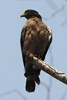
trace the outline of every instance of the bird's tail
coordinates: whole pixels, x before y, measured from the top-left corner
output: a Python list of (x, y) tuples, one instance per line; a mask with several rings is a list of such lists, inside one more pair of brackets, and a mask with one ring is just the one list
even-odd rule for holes
[(34, 81), (29, 79), (26, 79), (26, 90), (29, 92), (34, 92), (35, 88), (35, 84), (36, 85)]
[(39, 85), (40, 84), (40, 80), (38, 76), (37, 75), (36, 79), (33, 77), (27, 78), (26, 81), (26, 90), (29, 92), (34, 92), (35, 91), (36, 83)]
[(33, 69), (32, 65), (30, 64), (29, 66), (27, 65), (28, 70), (27, 68), (24, 74), (24, 75), (26, 78), (26, 90), (29, 92), (34, 92), (35, 91), (36, 83), (39, 85), (40, 83), (39, 75), (40, 73), (40, 69), (35, 70), (37, 69)]

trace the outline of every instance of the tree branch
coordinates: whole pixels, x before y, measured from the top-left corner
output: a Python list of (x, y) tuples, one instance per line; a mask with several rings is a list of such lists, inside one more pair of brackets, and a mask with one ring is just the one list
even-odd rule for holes
[(48, 64), (44, 61), (43, 61), (40, 59), (39, 59), (32, 54), (31, 53), (27, 53), (28, 60), (29, 59), (30, 59), (34, 65), (37, 65), (33, 67), (36, 69), (40, 69), (47, 73), (58, 80), (66, 84), (67, 84), (67, 75), (66, 75), (60, 71), (54, 68)]

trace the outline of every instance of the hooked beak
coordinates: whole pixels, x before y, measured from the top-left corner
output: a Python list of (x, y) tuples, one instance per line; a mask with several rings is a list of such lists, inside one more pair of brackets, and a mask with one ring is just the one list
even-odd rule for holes
[(25, 17), (25, 15), (21, 15), (20, 17)]
[(27, 15), (25, 13), (20, 16), (21, 17), (25, 17)]

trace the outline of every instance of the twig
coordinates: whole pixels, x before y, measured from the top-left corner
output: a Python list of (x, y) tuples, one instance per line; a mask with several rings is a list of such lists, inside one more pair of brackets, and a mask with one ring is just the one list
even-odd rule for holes
[(60, 100), (64, 100), (67, 95), (67, 90), (66, 90), (63, 95), (62, 95)]
[(48, 5), (48, 7), (49, 5), (52, 10), (58, 9), (57, 8), (57, 7), (55, 3), (51, 0), (46, 0), (46, 2)]
[(42, 81), (41, 80), (41, 85), (45, 87), (48, 92), (50, 88)]
[(19, 90), (15, 89), (14, 89), (12, 90), (11, 90), (7, 92), (0, 94), (0, 98), (11, 94), (16, 93), (24, 100), (28, 100)]
[(61, 25), (62, 26), (66, 25), (67, 23), (67, 17), (65, 20)]
[(32, 56), (34, 55), (30, 53), (27, 53), (28, 60), (29, 58), (35, 66), (36, 65), (35, 69), (36, 67), (36, 69), (40, 69), (52, 76), (62, 82), (66, 84), (67, 84), (67, 75), (66, 75), (60, 71), (54, 68), (48, 64), (44, 61), (41, 60), (36, 57)]
[(47, 18), (45, 18), (46, 21), (54, 17), (60, 12), (63, 10), (64, 10), (64, 4), (60, 9), (56, 10), (53, 14), (50, 14), (52, 15)]

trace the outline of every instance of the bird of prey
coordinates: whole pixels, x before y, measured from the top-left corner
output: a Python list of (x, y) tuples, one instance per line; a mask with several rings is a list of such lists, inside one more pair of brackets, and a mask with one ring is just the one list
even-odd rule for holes
[(26, 52), (32, 53), (34, 56), (42, 60), (44, 60), (47, 52), (52, 41), (52, 34), (51, 34), (52, 32), (50, 28), (45, 25), (47, 24), (43, 23), (41, 15), (36, 11), (34, 10), (29, 9), (25, 11), (23, 15), (21, 15), (21, 17), (25, 17), (27, 20), (27, 21), (23, 28), (22, 28), (20, 40), (21, 49), (23, 60), (25, 72), (24, 74), (26, 78), (26, 87), (25, 85), (26, 91), (30, 92), (34, 92), (36, 86), (36, 82), (38, 84), (40, 84), (40, 79), (39, 77), (40, 73), (40, 69), (35, 69), (33, 63), (32, 65), (32, 61), (30, 61), (26, 55)]

